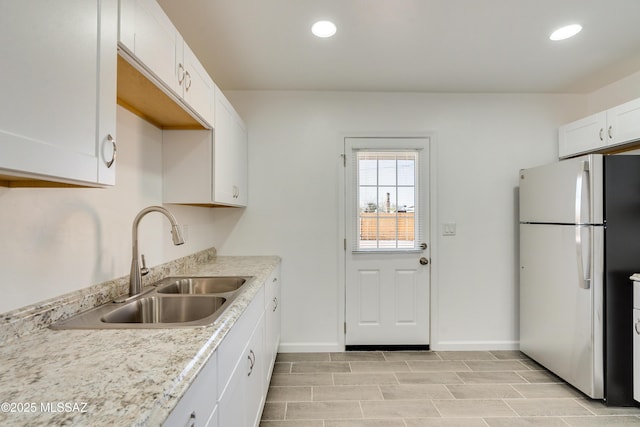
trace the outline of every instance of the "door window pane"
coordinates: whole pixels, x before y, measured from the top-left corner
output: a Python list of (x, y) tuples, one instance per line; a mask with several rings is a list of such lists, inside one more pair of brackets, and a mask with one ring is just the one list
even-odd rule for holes
[(364, 151), (356, 151), (356, 166), (358, 205), (356, 246), (355, 250), (404, 250), (417, 248), (418, 232), (416, 225), (417, 174), (418, 151), (384, 151), (380, 152)]

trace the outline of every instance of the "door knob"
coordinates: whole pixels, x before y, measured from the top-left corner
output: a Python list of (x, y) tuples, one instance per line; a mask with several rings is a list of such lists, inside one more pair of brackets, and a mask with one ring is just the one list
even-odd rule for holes
[(426, 243), (422, 243), (421, 242), (420, 247), (422, 250), (426, 250), (428, 246), (427, 245)]
[(429, 262), (429, 260), (425, 257), (421, 257), (419, 261), (421, 265), (427, 265)]

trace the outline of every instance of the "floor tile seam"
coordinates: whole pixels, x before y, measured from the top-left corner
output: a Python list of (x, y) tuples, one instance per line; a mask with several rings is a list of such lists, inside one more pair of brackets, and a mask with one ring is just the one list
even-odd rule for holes
[[(464, 384), (444, 384), (447, 388), (449, 392), (453, 395), (455, 399), (460, 400), (468, 400), (474, 398), (461, 398), (455, 397), (450, 387), (470, 385), (471, 386), (475, 385), (480, 386), (490, 386), (494, 385), (499, 386), (506, 386), (510, 387), (510, 388), (521, 397), (513, 397), (513, 399), (528, 399), (525, 396), (516, 389), (515, 390), (514, 384), (496, 383), (471, 384), (462, 383)], [(492, 398), (490, 397), (486, 399), (506, 399), (498, 397)]]
[[(599, 416), (588, 408), (578, 402), (577, 403), (583, 408), (588, 410), (590, 414), (570, 415), (544, 415), (546, 416), (538, 415), (522, 415), (518, 414), (518, 416), (523, 417), (552, 417), (565, 418), (588, 417), (597, 417)], [(555, 401), (561, 400), (572, 401), (576, 401), (576, 398), (568, 397), (551, 397), (553, 398), (545, 397), (538, 398), (525, 398), (525, 400), (530, 401), (552, 400)], [(513, 410), (517, 413), (517, 411), (509, 403), (509, 401), (522, 401), (522, 399), (514, 399), (510, 398), (508, 399), (504, 399), (506, 404)]]
[(489, 421), (488, 423), (487, 419), (494, 418), (523, 418), (546, 419), (557, 419), (564, 423), (564, 424), (569, 425), (563, 418), (565, 416), (551, 415), (528, 415), (522, 416), (518, 415), (514, 417), (506, 416), (487, 416), (481, 417), (484, 422), (488, 425), (490, 426)]
[(567, 421), (564, 419), (581, 418), (601, 418), (599, 419), (605, 418), (609, 418), (613, 417), (616, 418), (629, 417), (638, 418), (635, 416), (622, 414), (618, 414), (588, 415), (583, 414), (581, 415), (562, 415), (556, 416), (560, 418), (561, 418), (570, 425), (572, 425)]
[(574, 398), (575, 401), (582, 407), (586, 409), (595, 416), (597, 416), (599, 415), (581, 402), (586, 402), (587, 401), (583, 398)]

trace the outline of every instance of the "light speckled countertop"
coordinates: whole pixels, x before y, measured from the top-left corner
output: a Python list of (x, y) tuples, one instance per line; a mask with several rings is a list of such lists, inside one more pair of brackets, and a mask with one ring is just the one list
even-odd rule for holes
[(0, 350), (0, 400), (2, 407), (0, 413), (0, 425), (25, 426), (45, 425), (138, 426), (157, 426), (163, 422), (229, 330), (280, 261), (279, 257), (214, 257), (208, 261), (190, 267), (182, 274), (199, 275), (236, 275), (255, 276), (225, 312), (210, 327), (194, 329), (52, 330), (48, 328), (40, 329), (1, 345)]

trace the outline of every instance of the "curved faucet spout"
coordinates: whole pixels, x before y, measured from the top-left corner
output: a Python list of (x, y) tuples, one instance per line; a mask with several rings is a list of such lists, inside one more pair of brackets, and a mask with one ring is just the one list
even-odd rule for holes
[(133, 222), (132, 233), (132, 259), (130, 277), (130, 283), (129, 296), (133, 296), (139, 294), (142, 289), (142, 277), (138, 259), (139, 259), (138, 248), (138, 227), (141, 220), (145, 215), (151, 212), (157, 212), (161, 213), (167, 217), (171, 224), (171, 230), (173, 245), (179, 245), (184, 244), (184, 240), (181, 234), (179, 227), (175, 218), (168, 210), (160, 206), (150, 206), (140, 211), (136, 216)]

